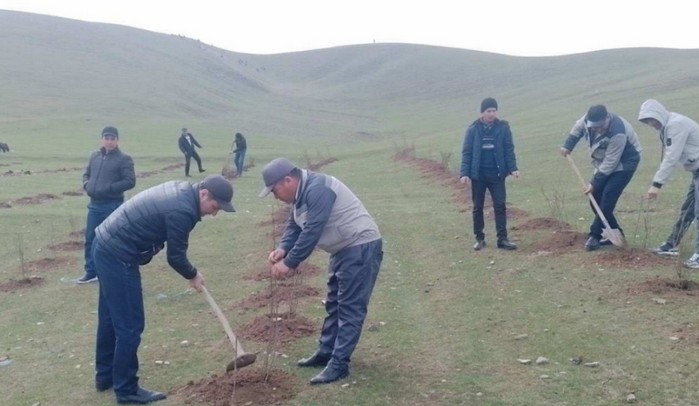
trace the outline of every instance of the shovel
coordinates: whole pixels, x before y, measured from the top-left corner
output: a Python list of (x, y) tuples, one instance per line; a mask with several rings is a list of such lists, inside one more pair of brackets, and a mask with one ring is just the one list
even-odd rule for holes
[(236, 353), (236, 358), (227, 365), (226, 371), (229, 371), (245, 367), (255, 362), (257, 354), (253, 353), (246, 353), (237, 339), (230, 326), (225, 316), (216, 303), (206, 287), (207, 286), (203, 286), (203, 290), (207, 301), (223, 326), (226, 333), (233, 348)]
[[(610, 241), (614, 245), (620, 247), (625, 246), (625, 240), (623, 235), (619, 229), (612, 229), (595, 199), (591, 193), (586, 193), (597, 214), (602, 221), (605, 227), (602, 232), (602, 236)], [(569, 153), (566, 157), (571, 164), (573, 168), (584, 188), (588, 185), (582, 176), (571, 155)]]

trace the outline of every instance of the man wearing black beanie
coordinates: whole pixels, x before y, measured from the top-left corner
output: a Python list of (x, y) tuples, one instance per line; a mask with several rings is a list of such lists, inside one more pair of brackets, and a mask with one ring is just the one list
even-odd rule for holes
[(460, 183), (471, 184), (473, 208), (473, 229), (476, 240), (473, 250), (481, 250), (486, 246), (484, 230), (484, 216), (483, 212), (486, 190), (490, 191), (494, 209), (497, 239), (497, 248), (513, 251), (517, 246), (509, 241), (507, 236), (506, 195), (505, 179), (509, 174), (519, 178), (511, 130), (508, 122), (497, 118), (498, 103), (494, 98), (488, 97), (481, 102), (481, 117), (472, 123), (467, 129), (463, 145)]

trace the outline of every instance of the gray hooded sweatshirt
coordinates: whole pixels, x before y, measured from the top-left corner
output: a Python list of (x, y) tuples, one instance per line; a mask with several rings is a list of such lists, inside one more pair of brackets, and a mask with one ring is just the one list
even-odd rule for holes
[(653, 179), (654, 187), (660, 187), (666, 183), (677, 165), (682, 164), (687, 171), (694, 172), (699, 168), (699, 125), (693, 120), (680, 114), (668, 111), (661, 103), (653, 99), (648, 99), (641, 105), (638, 120), (650, 118), (657, 120), (662, 126), (659, 134), (663, 150), (663, 160)]

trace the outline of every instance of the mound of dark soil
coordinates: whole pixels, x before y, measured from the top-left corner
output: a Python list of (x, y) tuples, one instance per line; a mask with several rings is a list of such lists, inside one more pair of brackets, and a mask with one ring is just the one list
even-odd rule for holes
[(186, 386), (175, 391), (176, 394), (184, 397), (187, 404), (196, 403), (203, 403), (218, 406), (243, 405), (275, 405), (284, 404), (296, 395), (296, 387), (293, 376), (287, 374), (282, 371), (273, 369), (266, 374), (262, 369), (248, 367), (219, 376), (215, 375), (197, 382), (189, 382)]
[(662, 257), (647, 250), (632, 248), (611, 248), (611, 250), (603, 252), (595, 256), (595, 260), (598, 265), (604, 267), (625, 268), (638, 269), (636, 268), (656, 267), (660, 268), (673, 266), (673, 261), (669, 258)]
[(75, 265), (75, 259), (71, 257), (48, 257), (37, 260), (29, 262), (25, 264), (25, 270), (32, 273), (44, 272), (54, 270), (59, 267), (67, 265)]
[(0, 283), (0, 292), (13, 292), (18, 290), (32, 287), (41, 285), (44, 281), (43, 278), (36, 276), (29, 277), (17, 280), (11, 280), (7, 282)]
[(584, 244), (587, 238), (586, 234), (569, 230), (555, 230), (548, 235), (538, 240), (534, 249), (536, 251), (561, 252), (569, 252), (572, 250), (580, 251), (584, 249)]
[(236, 308), (241, 308), (246, 310), (264, 308), (269, 306), (273, 299), (275, 303), (298, 301), (299, 298), (311, 296), (316, 296), (320, 293), (318, 289), (305, 285), (294, 284), (290, 285), (275, 286), (272, 290), (269, 288), (262, 292), (254, 294), (245, 299), (238, 304)]
[(47, 200), (52, 200), (60, 198), (55, 195), (46, 193), (42, 193), (35, 196), (29, 197), (23, 197), (15, 200), (11, 203), (18, 204), (40, 204)]
[(299, 338), (310, 336), (317, 332), (318, 327), (308, 319), (302, 316), (295, 314), (283, 313), (285, 314), (266, 315), (258, 316), (250, 323), (241, 329), (240, 336), (249, 340), (266, 343), (287, 343)]

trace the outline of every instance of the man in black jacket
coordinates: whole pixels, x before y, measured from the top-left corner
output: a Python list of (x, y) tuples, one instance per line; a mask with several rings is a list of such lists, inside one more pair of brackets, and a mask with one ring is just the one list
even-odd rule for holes
[(185, 176), (190, 177), (189, 171), (190, 167), (191, 158), (194, 158), (197, 163), (199, 172), (201, 173), (205, 171), (202, 167), (201, 159), (197, 152), (195, 147), (203, 148), (197, 141), (192, 134), (188, 132), (187, 128), (182, 128), (182, 132), (179, 138), (178, 143), (179, 148), (184, 155), (186, 160), (185, 165)]
[(83, 176), (83, 187), (90, 199), (85, 230), (84, 256), (85, 260), (83, 276), (77, 280), (77, 284), (85, 284), (98, 281), (92, 257), (92, 244), (95, 234), (95, 229), (118, 207), (124, 202), (124, 192), (132, 189), (135, 185), (135, 175), (133, 159), (128, 155), (123, 153), (118, 147), (119, 135), (117, 128), (108, 125), (102, 130), (101, 139), (102, 147), (91, 154)]
[(498, 105), (495, 99), (488, 97), (481, 102), (481, 117), (469, 126), (465, 136), (462, 150), (461, 183), (471, 184), (473, 210), (473, 229), (476, 240), (473, 250), (480, 250), (485, 247), (484, 220), (483, 210), (486, 190), (490, 191), (494, 209), (497, 239), (497, 248), (513, 251), (517, 246), (509, 241), (507, 236), (506, 195), (505, 179), (509, 174), (519, 178), (519, 171), (517, 167), (512, 134), (508, 122), (497, 118)]
[(138, 383), (138, 362), (137, 353), (145, 323), (140, 271), (140, 266), (148, 263), (166, 245), (168, 264), (183, 277), (189, 280), (189, 286), (201, 292), (204, 278), (187, 258), (189, 234), (205, 214), (215, 216), (219, 210), (234, 212), (232, 204), (233, 189), (230, 183), (220, 175), (210, 175), (197, 185), (182, 181), (172, 181), (161, 184), (141, 192), (122, 205), (97, 228), (93, 248), (93, 255), (99, 280), (98, 325), (96, 339), (96, 390), (103, 391), (114, 388), (118, 403), (146, 403), (164, 399), (166, 394), (142, 389)]

